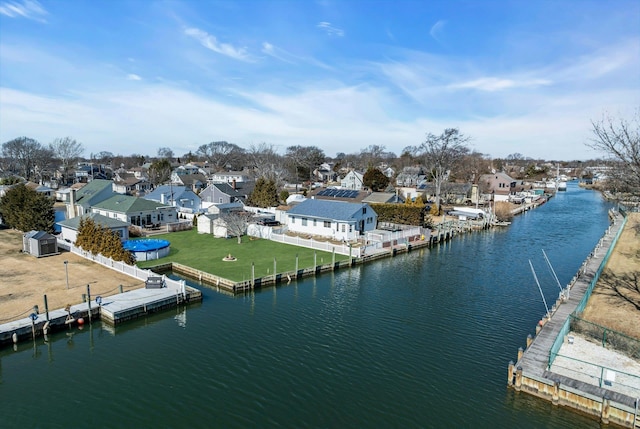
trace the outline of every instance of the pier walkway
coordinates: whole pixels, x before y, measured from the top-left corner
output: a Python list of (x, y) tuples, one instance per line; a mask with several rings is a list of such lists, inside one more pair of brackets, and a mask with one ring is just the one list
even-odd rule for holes
[(0, 325), (0, 345), (32, 339), (36, 336), (67, 328), (72, 325), (83, 323), (90, 323), (91, 319), (98, 318), (107, 323), (114, 325), (152, 313), (191, 302), (202, 300), (202, 294), (198, 289), (187, 286), (182, 283), (178, 286), (171, 286), (176, 283), (168, 283), (169, 286), (160, 288), (142, 288), (102, 298), (96, 297), (88, 302), (70, 306), (66, 309), (58, 309), (44, 313), (37, 314), (33, 313), (28, 317)]
[[(613, 213), (613, 222), (594, 250), (583, 264), (578, 273), (564, 292), (565, 296), (560, 296), (550, 310), (550, 317), (544, 316), (536, 328), (536, 336), (528, 339), (526, 350), (519, 349), (517, 363), (510, 362), (508, 384), (516, 389), (549, 400), (553, 403), (573, 407), (589, 414), (600, 416), (602, 423), (614, 423), (629, 427), (636, 427), (638, 414), (638, 398), (628, 392), (617, 391), (613, 388), (583, 381), (573, 377), (561, 374), (562, 370), (557, 367), (557, 372), (554, 372), (553, 360), (557, 354), (557, 348), (568, 341), (569, 325), (569, 318), (577, 309), (582, 310), (585, 296), (592, 282), (597, 281), (597, 277), (625, 223), (623, 217), (618, 213)], [(589, 356), (583, 356), (583, 360), (588, 360)]]

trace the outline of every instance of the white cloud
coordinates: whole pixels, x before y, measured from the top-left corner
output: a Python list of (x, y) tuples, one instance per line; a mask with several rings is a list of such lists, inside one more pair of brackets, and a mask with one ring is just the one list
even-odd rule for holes
[(127, 80), (139, 81), (143, 79), (138, 75), (136, 74), (128, 74), (127, 76)]
[(188, 28), (183, 32), (187, 35), (197, 40), (206, 48), (218, 53), (238, 60), (247, 61), (253, 61), (245, 48), (237, 48), (229, 44), (219, 42), (215, 36), (211, 35), (204, 31), (197, 28)]
[(470, 81), (449, 85), (449, 87), (454, 89), (465, 88), (474, 89), (491, 92), (516, 88), (544, 86), (551, 84), (551, 81), (543, 79), (527, 79), (523, 80), (503, 79), (491, 77), (484, 77), (486, 78), (481, 78)]
[(330, 36), (343, 37), (344, 35), (344, 30), (341, 29), (333, 26), (328, 22), (321, 22), (317, 24), (317, 28), (319, 28), (323, 30)]
[(432, 26), (429, 32), (429, 33), (433, 39), (434, 38), (436, 41), (441, 42), (441, 38), (444, 32), (444, 28), (447, 22), (446, 20), (439, 20)]
[(49, 13), (42, 7), (38, 1), (32, 0), (25, 0), (21, 3), (15, 2), (5, 2), (0, 5), (0, 14), (13, 18), (20, 18), (20, 17), (41, 22), (47, 22), (43, 17)]

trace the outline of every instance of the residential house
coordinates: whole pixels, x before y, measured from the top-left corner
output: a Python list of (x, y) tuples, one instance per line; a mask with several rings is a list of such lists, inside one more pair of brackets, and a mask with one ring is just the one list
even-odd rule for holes
[(238, 191), (232, 186), (226, 183), (213, 183), (203, 190), (199, 195), (203, 209), (208, 209), (213, 205), (234, 203), (235, 202), (244, 202), (246, 196)]
[(202, 205), (200, 196), (185, 186), (171, 185), (161, 185), (151, 192), (142, 198), (165, 205), (170, 205), (176, 207), (179, 212), (188, 213), (198, 213), (202, 211)]
[(55, 194), (53, 189), (47, 186), (40, 185), (36, 183), (32, 182), (28, 182), (24, 184), (28, 188), (34, 191), (47, 196), (50, 197), (54, 197)]
[(171, 176), (171, 182), (178, 185), (182, 185), (187, 187), (194, 191), (194, 192), (198, 192), (206, 188), (207, 184), (207, 179), (205, 175), (201, 173), (185, 174), (178, 174), (174, 171)]
[(363, 187), (363, 174), (359, 173), (354, 170), (350, 170), (346, 175), (341, 181), (341, 188), (351, 190), (361, 190)]
[(493, 194), (493, 201), (509, 201), (509, 195), (514, 194), (518, 191), (518, 181), (512, 178), (505, 173), (501, 172), (494, 173), (481, 175), (479, 179), (479, 185), (482, 193)]
[(421, 167), (406, 167), (396, 176), (396, 185), (400, 187), (415, 187), (419, 185), (423, 181), (424, 181), (426, 176), (424, 174)]
[(91, 212), (100, 214), (107, 217), (120, 220), (141, 227), (148, 227), (152, 226), (157, 227), (178, 221), (177, 211), (175, 207), (137, 197), (117, 194), (91, 207)]
[(366, 232), (375, 229), (377, 224), (377, 214), (367, 203), (350, 203), (346, 202), (315, 199), (307, 199), (290, 209), (287, 213), (287, 227), (289, 231), (298, 233), (328, 237), (337, 240), (353, 241)]
[(405, 201), (403, 197), (398, 195), (398, 193), (394, 192), (372, 192), (364, 198), (362, 202), (370, 204), (385, 204), (404, 203)]
[(145, 178), (141, 177), (136, 177), (134, 173), (125, 172), (119, 171), (114, 174), (113, 182), (113, 188), (114, 192), (121, 194), (139, 196), (143, 195), (148, 192), (153, 188), (153, 184)]
[(109, 180), (95, 179), (85, 185), (79, 189), (75, 190), (73, 186), (68, 196), (69, 198), (67, 202), (67, 218), (70, 219), (76, 216), (80, 216), (89, 213), (92, 206), (109, 198), (115, 194), (113, 190), (113, 182)]
[(333, 182), (337, 180), (337, 173), (335, 172), (330, 164), (325, 162), (321, 164), (318, 168), (313, 171), (315, 179), (321, 182), (325, 183), (329, 182)]
[(81, 219), (91, 219), (97, 225), (101, 227), (110, 229), (118, 234), (123, 242), (129, 239), (129, 230), (128, 232), (129, 223), (115, 218), (111, 218), (97, 213), (90, 213), (85, 215), (72, 218), (57, 222), (61, 229), (60, 236), (63, 239), (68, 242), (75, 243), (80, 225)]
[(224, 183), (231, 184), (234, 182), (238, 184), (246, 182), (251, 182), (249, 175), (243, 172), (233, 171), (223, 171), (214, 173), (209, 176), (209, 183)]

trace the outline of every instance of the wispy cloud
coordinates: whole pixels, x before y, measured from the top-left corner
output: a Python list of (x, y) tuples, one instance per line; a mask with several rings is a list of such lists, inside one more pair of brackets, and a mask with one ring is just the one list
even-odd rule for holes
[(305, 63), (327, 70), (332, 70), (334, 68), (321, 61), (311, 57), (302, 56), (296, 55), (284, 49), (278, 47), (268, 42), (263, 42), (263, 47), (261, 51), (265, 54), (284, 62), (291, 64)]
[(186, 28), (185, 34), (197, 40), (206, 48), (218, 53), (238, 60), (247, 61), (252, 61), (252, 59), (245, 48), (237, 48), (230, 44), (219, 42), (215, 36), (197, 28)]
[(327, 22), (321, 22), (317, 24), (317, 28), (319, 28), (325, 31), (329, 36), (342, 37), (345, 35), (344, 30), (341, 29), (333, 26), (331, 23)]
[(38, 1), (32, 0), (25, 0), (21, 3), (17, 2), (5, 2), (0, 4), (0, 14), (13, 18), (24, 18), (34, 20), (40, 22), (47, 22), (44, 18), (48, 13), (40, 4)]
[(293, 56), (284, 50), (280, 48), (276, 47), (270, 43), (264, 41), (263, 45), (262, 52), (270, 56), (287, 63), (293, 64), (294, 62), (292, 59)]
[(444, 20), (439, 20), (432, 26), (429, 32), (432, 38), (439, 42), (443, 42), (442, 41), (441, 39), (444, 32), (444, 28), (448, 21)]
[(137, 81), (141, 81), (142, 79), (139, 75), (135, 74), (128, 74), (127, 76), (127, 80)]
[(449, 88), (458, 89), (463, 89), (465, 88), (491, 92), (509, 89), (518, 88), (544, 86), (549, 85), (553, 82), (543, 79), (530, 79), (518, 80), (490, 77), (485, 77), (477, 79), (450, 85)]

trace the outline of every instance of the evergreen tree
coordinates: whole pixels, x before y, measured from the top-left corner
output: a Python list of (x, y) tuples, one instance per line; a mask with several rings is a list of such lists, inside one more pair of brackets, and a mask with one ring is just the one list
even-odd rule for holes
[(42, 231), (53, 233), (54, 231), (55, 214), (53, 209), (54, 201), (46, 195), (37, 192), (27, 187), (23, 184), (19, 184), (8, 190), (4, 197), (0, 198), (0, 215), (4, 224), (12, 228), (25, 232), (33, 230)]
[(365, 173), (363, 177), (363, 184), (373, 191), (381, 191), (385, 190), (391, 180), (386, 176), (379, 169), (375, 168), (369, 168)]
[(248, 200), (249, 205), (265, 208), (279, 205), (279, 200), (275, 181), (271, 180), (267, 180), (261, 177), (256, 182), (254, 190)]

